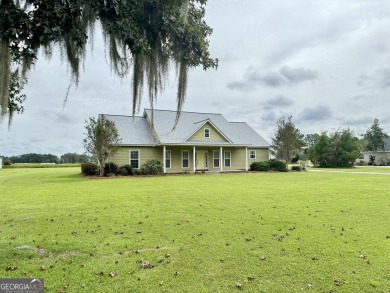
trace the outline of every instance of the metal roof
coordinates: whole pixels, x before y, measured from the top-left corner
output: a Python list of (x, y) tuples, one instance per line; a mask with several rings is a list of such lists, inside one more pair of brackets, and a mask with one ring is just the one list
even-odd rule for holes
[(158, 142), (153, 135), (150, 127), (145, 117), (133, 116), (126, 116), (114, 115), (102, 114), (109, 120), (114, 122), (119, 134), (120, 138), (122, 139), (121, 144), (124, 145), (156, 145)]
[[(122, 144), (127, 145), (155, 145), (159, 144), (198, 145), (209, 145), (267, 147), (271, 146), (262, 137), (245, 122), (229, 122), (223, 115), (214, 113), (203, 113), (182, 111), (177, 125), (175, 127), (176, 111), (149, 109), (145, 109), (143, 117), (120, 116), (114, 115), (105, 115), (106, 118), (114, 122), (122, 139)], [(226, 142), (200, 141), (186, 141), (199, 129), (200, 125), (204, 125), (208, 121), (222, 136), (230, 140)]]

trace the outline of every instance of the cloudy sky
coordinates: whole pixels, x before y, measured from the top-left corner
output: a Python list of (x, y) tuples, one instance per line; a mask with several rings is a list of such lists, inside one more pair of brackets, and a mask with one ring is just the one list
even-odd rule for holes
[[(257, 0), (208, 0), (206, 20), (215, 31), (210, 39), (210, 52), (221, 61), (217, 71), (197, 69), (190, 71), (187, 99), (184, 106), (184, 111), (214, 112), (224, 114), (229, 121), (245, 121), (269, 141), (274, 134), (275, 122), (282, 116), (292, 116), (297, 127), (305, 134), (348, 127), (357, 134), (364, 133), (377, 117), (384, 129), (390, 133), (390, 108), (389, 103), (390, 81), (390, 0), (277, 0), (273, 1)], [(29, 76), (29, 83), (24, 90), (28, 97), (23, 115), (16, 115), (10, 131), (5, 121), (0, 126), (0, 154), (8, 156), (34, 152), (60, 155), (67, 152), (83, 153), (84, 120), (101, 113), (131, 115), (131, 94), (130, 81), (121, 82), (113, 77), (107, 64), (99, 31), (95, 35), (96, 46), (88, 59), (78, 88), (72, 88), (67, 103), (63, 109), (63, 102), (69, 82), (67, 66), (57, 56), (48, 61), (41, 58)], [(158, 99), (155, 108), (175, 110), (177, 81), (173, 73), (165, 91)], [(146, 98), (140, 108), (149, 107)]]

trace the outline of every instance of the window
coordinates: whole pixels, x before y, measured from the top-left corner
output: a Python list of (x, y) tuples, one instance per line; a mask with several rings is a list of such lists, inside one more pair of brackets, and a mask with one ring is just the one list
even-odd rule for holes
[(165, 167), (167, 168), (171, 168), (171, 150), (166, 150), (166, 152), (165, 157), (166, 155), (165, 162)]
[(362, 152), (359, 157), (359, 159), (363, 159), (362, 160), (364, 159), (364, 154)]
[(182, 168), (189, 168), (189, 151), (187, 150), (183, 150), (182, 153)]
[(220, 167), (220, 154), (219, 150), (214, 150), (213, 153), (213, 167), (216, 168)]
[(225, 150), (224, 153), (224, 166), (227, 167), (231, 167), (231, 151), (229, 150)]
[(256, 151), (254, 150), (250, 150), (249, 157), (251, 159), (256, 159)]
[(139, 167), (139, 162), (140, 154), (139, 150), (130, 150), (130, 164), (133, 168), (138, 169)]
[(210, 138), (210, 129), (209, 128), (205, 128), (204, 131), (204, 138)]

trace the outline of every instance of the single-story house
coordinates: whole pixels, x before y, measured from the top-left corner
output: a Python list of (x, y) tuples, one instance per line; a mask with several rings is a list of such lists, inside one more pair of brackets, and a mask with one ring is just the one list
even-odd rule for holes
[(102, 114), (108, 119), (114, 122), (121, 138), (120, 150), (109, 160), (119, 165), (129, 164), (138, 169), (148, 160), (156, 159), (163, 163), (165, 173), (208, 171), (217, 172), (239, 170), (247, 170), (252, 162), (269, 160), (269, 151), (270, 145), (253, 129), (246, 122), (229, 122), (222, 114), (189, 112), (182, 111), (176, 126), (175, 122), (177, 111), (145, 109), (142, 116), (126, 116)]
[(358, 165), (360, 162), (369, 163), (372, 157), (375, 157), (374, 164), (377, 165), (390, 165), (390, 138), (385, 138), (384, 141), (384, 148), (383, 150), (379, 150), (375, 152), (370, 151), (362, 152), (356, 162)]

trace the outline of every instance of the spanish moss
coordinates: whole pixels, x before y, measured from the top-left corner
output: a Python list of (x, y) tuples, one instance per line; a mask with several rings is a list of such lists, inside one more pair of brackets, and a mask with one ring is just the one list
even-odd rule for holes
[(39, 55), (41, 48), (46, 59), (52, 58), (54, 48), (59, 46), (61, 59), (68, 65), (71, 81), (64, 100), (65, 105), (69, 95), (69, 90), (72, 85), (77, 87), (80, 81), (80, 69), (86, 59), (87, 43), (93, 49), (94, 40), (93, 35), (97, 22), (100, 22), (105, 43), (107, 61), (113, 74), (122, 80), (132, 77), (132, 116), (139, 112), (144, 86), (147, 87), (148, 100), (152, 109), (158, 95), (165, 90), (170, 64), (176, 65), (178, 81), (177, 90), (177, 122), (182, 109), (186, 93), (189, 68), (202, 65), (204, 69), (217, 67), (218, 60), (209, 58), (207, 37), (213, 32), (204, 21), (204, 6), (207, 0), (169, 0), (165, 1), (145, 0), (132, 1), (78, 0), (69, 1), (57, 0), (50, 1), (34, 0), (26, 1), (2, 0), (0, 12), (0, 119), (11, 114), (8, 110), (12, 69), (20, 68), (20, 81), (27, 80), (27, 74), (31, 70)]

